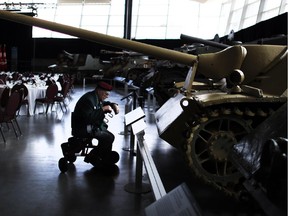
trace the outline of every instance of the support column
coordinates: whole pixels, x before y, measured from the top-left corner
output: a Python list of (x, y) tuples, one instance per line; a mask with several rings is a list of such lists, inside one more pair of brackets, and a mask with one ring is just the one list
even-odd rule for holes
[(125, 39), (129, 39), (130, 41), (131, 37), (131, 28), (132, 12), (132, 0), (125, 0), (125, 6), (124, 23), (124, 37)]

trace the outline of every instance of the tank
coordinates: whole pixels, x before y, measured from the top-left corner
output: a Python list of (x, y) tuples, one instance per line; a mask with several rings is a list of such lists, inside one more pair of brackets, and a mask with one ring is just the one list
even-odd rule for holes
[[(160, 137), (181, 151), (186, 159), (189, 166), (194, 173), (205, 181), (232, 195), (238, 196), (241, 182), (241, 175), (239, 172), (229, 160), (229, 155), (231, 148), (245, 136), (250, 133), (269, 116), (273, 114), (287, 99), (287, 47), (283, 46), (260, 45), (245, 45), (241, 46), (234, 46), (236, 49), (235, 53), (227, 53), (232, 52), (230, 47), (218, 53), (199, 55), (198, 62), (191, 68), (186, 80), (182, 93), (168, 100), (157, 112), (155, 116)], [(196, 82), (193, 78), (197, 72), (201, 74), (208, 79), (202, 82)], [(227, 66), (230, 65), (231, 70), (221, 69), (222, 65)], [(238, 55), (238, 61), (232, 62), (232, 58)]]
[[(137, 42), (101, 34), (81, 29), (4, 11), (0, 11), (0, 18), (24, 24), (31, 25), (71, 35), (98, 43), (141, 53), (161, 59), (170, 61), (190, 66), (183, 86), (176, 95), (166, 101), (155, 114), (159, 136), (182, 153), (190, 168), (198, 177), (231, 195), (238, 195), (242, 177), (240, 172), (230, 161), (229, 154), (233, 146), (271, 115), (287, 101), (287, 46), (267, 45), (236, 45), (230, 46), (218, 52), (193, 55)], [(200, 74), (201, 80), (196, 79)]]

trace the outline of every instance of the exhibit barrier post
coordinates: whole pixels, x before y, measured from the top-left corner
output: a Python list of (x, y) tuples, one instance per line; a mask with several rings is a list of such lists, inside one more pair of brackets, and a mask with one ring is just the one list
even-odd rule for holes
[[(135, 182), (129, 183), (124, 187), (127, 192), (138, 193), (148, 193), (152, 188), (155, 199), (157, 200), (164, 196), (166, 192), (163, 185), (155, 165), (144, 138), (144, 133), (145, 135), (144, 129), (146, 128), (146, 124), (144, 120), (145, 115), (141, 107), (138, 108), (125, 115), (125, 121), (126, 125), (131, 125), (133, 134), (137, 139), (137, 150), (136, 167)], [(142, 182), (143, 162), (146, 169), (149, 178), (150, 184), (146, 184)]]

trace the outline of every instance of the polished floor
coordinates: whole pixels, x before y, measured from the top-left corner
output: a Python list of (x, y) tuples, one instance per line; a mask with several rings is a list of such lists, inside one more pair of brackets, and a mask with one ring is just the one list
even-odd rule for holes
[[(130, 135), (121, 135), (124, 130), (124, 113), (126, 100), (120, 100), (124, 95), (119, 91), (113, 91), (109, 99), (120, 104), (120, 114), (111, 118), (107, 117), (110, 131), (117, 137), (112, 148), (120, 154), (120, 161), (110, 170), (100, 170), (83, 161), (83, 157), (78, 157), (75, 163), (70, 165), (67, 173), (61, 173), (58, 168), (58, 161), (62, 156), (60, 144), (67, 141), (70, 136), (70, 116), (77, 100), (82, 94), (93, 87), (88, 85), (85, 89), (75, 86), (67, 113), (62, 114), (60, 109), (49, 110), (48, 114), (38, 114), (30, 117), (22, 115), (25, 111), (23, 106), (18, 121), (23, 134), (18, 140), (12, 130), (8, 130), (4, 124), (3, 128), (7, 142), (0, 141), (0, 215), (7, 216), (21, 216), (25, 215), (34, 216), (84, 216), (107, 215), (112, 216), (145, 215), (145, 208), (155, 201), (152, 192), (142, 193), (134, 193), (128, 192), (124, 189), (126, 185), (135, 182), (135, 172), (136, 158), (133, 152), (127, 150), (130, 146)], [(244, 205), (203, 183), (198, 179), (193, 177), (188, 170), (180, 153), (167, 143), (158, 138), (156, 126), (150, 120), (151, 114), (146, 114), (148, 126), (145, 130), (145, 140), (146, 140), (167, 193), (182, 183), (187, 183), (201, 210), (203, 215), (262, 215), (252, 210), (250, 206)], [(143, 183), (149, 184), (148, 176), (143, 168)]]

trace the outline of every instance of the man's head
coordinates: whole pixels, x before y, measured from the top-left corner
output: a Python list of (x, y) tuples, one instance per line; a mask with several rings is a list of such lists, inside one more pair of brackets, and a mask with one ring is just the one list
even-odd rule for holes
[(99, 81), (97, 84), (96, 88), (95, 89), (97, 95), (100, 101), (104, 101), (109, 96), (111, 89), (112, 91), (112, 86), (109, 84), (103, 81)]

